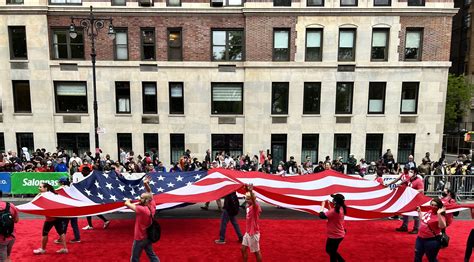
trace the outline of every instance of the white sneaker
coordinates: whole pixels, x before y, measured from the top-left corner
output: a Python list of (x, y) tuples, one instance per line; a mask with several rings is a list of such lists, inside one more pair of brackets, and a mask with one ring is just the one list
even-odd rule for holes
[(56, 253), (63, 254), (67, 254), (68, 253), (68, 249), (64, 248), (61, 249), (56, 251)]
[(93, 230), (93, 227), (92, 227), (88, 225), (82, 228), (84, 230)]
[(46, 253), (46, 250), (42, 249), (43, 248), (40, 248), (33, 250), (33, 253), (38, 255)]

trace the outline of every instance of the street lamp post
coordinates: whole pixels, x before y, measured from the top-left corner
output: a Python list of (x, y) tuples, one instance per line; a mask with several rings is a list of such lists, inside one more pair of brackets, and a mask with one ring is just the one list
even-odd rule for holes
[(79, 25), (84, 29), (84, 34), (88, 34), (87, 35), (91, 41), (91, 56), (93, 75), (93, 103), (94, 123), (95, 145), (96, 152), (100, 151), (99, 150), (98, 119), (98, 105), (97, 101), (96, 78), (96, 60), (95, 39), (97, 36), (99, 31), (104, 27), (106, 22), (109, 22), (108, 33), (109, 38), (112, 40), (115, 38), (115, 33), (114, 28), (112, 22), (112, 18), (105, 18), (95, 17), (93, 12), (93, 8), (94, 7), (90, 6), (90, 12), (89, 16), (79, 17), (71, 16), (71, 24), (69, 28), (69, 34), (72, 39), (77, 37), (76, 25), (75, 25), (74, 21), (79, 21)]

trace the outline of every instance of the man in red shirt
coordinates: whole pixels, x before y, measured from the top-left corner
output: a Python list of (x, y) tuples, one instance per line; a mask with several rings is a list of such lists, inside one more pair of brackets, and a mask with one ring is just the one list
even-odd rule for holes
[[(11, 261), (10, 257), (13, 245), (15, 241), (15, 237), (13, 233), (11, 236), (4, 237), (0, 237), (0, 261)], [(9, 206), (9, 211), (13, 218), (14, 223), (18, 223), (19, 220), (18, 211), (17, 209), (11, 202)], [(2, 211), (6, 209), (7, 203), (2, 201), (0, 201), (0, 210)], [(2, 196), (2, 191), (0, 191), (0, 199)]]
[[(422, 194), (424, 193), (424, 183), (422, 179), (418, 177), (415, 171), (410, 169), (409, 174), (410, 178), (408, 182), (408, 187), (410, 187), (416, 190)], [(408, 232), (408, 224), (409, 217), (404, 215), (403, 218), (403, 222), (400, 228), (397, 228), (396, 231), (403, 232)], [(412, 234), (418, 234), (418, 232), (420, 224), (420, 218), (417, 216), (413, 216), (414, 224), (414, 229), (408, 233)]]
[(143, 182), (147, 193), (141, 193), (140, 199), (138, 203), (131, 203), (130, 199), (126, 200), (125, 205), (136, 213), (136, 218), (134, 230), (134, 240), (132, 248), (131, 262), (139, 262), (142, 251), (145, 250), (150, 262), (159, 262), (159, 257), (153, 252), (152, 242), (148, 239), (146, 230), (152, 223), (152, 217), (154, 216), (156, 209), (156, 205), (149, 185), (150, 177), (148, 176), (144, 178)]
[(246, 196), (247, 205), (246, 224), (246, 232), (243, 238), (241, 250), (244, 262), (246, 262), (248, 258), (247, 248), (249, 248), (251, 252), (255, 254), (257, 262), (261, 262), (262, 260), (259, 243), (260, 235), (258, 222), (260, 214), (262, 210), (256, 199), (255, 195), (253, 191), (253, 186), (254, 185), (250, 184), (246, 186), (247, 191)]

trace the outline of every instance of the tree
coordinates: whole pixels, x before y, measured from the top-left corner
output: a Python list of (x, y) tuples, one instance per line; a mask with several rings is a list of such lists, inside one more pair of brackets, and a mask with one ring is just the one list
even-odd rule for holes
[(470, 84), (466, 79), (464, 75), (456, 76), (449, 73), (448, 79), (447, 96), (446, 100), (445, 115), (445, 130), (450, 130), (454, 131), (457, 127), (457, 123), (461, 122), (466, 113), (470, 107), (472, 94), (474, 89), (474, 85)]

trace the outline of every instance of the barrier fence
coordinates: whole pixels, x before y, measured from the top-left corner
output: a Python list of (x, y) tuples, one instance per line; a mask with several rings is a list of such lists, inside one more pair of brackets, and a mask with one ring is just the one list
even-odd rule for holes
[[(58, 181), (60, 177), (66, 176), (69, 177), (68, 172), (0, 172), (0, 190), (4, 193), (14, 195), (19, 195), (34, 194), (38, 193), (38, 186), (44, 182), (51, 184), (55, 188), (59, 187)], [(430, 196), (439, 196), (442, 191), (446, 188), (454, 190), (457, 194), (459, 200), (474, 198), (474, 189), (473, 185), (474, 179), (474, 175), (449, 175), (441, 176), (429, 175), (424, 177), (425, 189), (425, 195)], [(126, 179), (138, 179), (144, 176), (144, 173), (136, 173), (128, 174), (123, 174)], [(396, 179), (399, 175), (384, 175), (382, 176), (385, 185)], [(80, 173), (75, 173), (72, 177), (72, 182), (76, 183), (85, 178)], [(363, 179), (371, 180), (375, 180), (375, 175), (366, 175)], [(361, 177), (358, 175), (350, 175), (354, 177)]]

